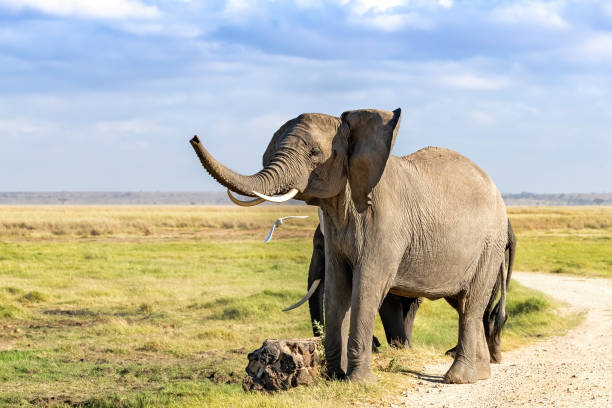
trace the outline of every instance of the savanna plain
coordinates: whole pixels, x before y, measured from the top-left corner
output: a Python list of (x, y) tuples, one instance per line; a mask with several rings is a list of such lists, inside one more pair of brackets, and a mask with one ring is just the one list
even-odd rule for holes
[[(307, 306), (285, 313), (280, 310), (296, 301), (305, 294), (307, 271), (312, 249), (311, 237), (318, 221), (315, 208), (302, 206), (266, 206), (247, 209), (231, 207), (91, 206), (4, 206), (0, 208), (0, 406), (146, 407), (150, 406), (277, 407), (343, 406), (359, 401), (383, 401), (389, 395), (414, 386), (421, 367), (433, 361), (452, 361), (443, 352), (457, 343), (457, 313), (443, 301), (425, 301), (417, 315), (412, 349), (396, 350), (385, 345), (382, 327), (378, 321), (375, 334), (384, 343), (372, 362), (379, 382), (373, 386), (320, 380), (313, 386), (275, 394), (243, 393), (241, 386), (247, 355), (267, 338), (312, 337)], [(514, 207), (508, 211), (519, 240), (515, 270), (612, 278), (612, 207)], [(508, 320), (502, 342), (505, 351), (551, 335), (560, 335), (580, 323), (581, 315), (568, 313), (561, 301), (512, 282), (508, 297)], [(310, 215), (306, 220), (292, 220), (278, 228), (271, 243), (262, 243), (275, 218), (288, 215)]]

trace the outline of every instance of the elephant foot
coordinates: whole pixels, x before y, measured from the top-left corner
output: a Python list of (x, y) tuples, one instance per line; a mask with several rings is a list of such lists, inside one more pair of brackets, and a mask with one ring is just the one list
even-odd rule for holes
[(346, 374), (345, 373), (342, 369), (328, 369), (327, 374), (328, 378), (332, 380), (346, 380), (347, 378)]
[(496, 353), (491, 353), (490, 356), (490, 363), (497, 364), (501, 364), (502, 362), (502, 353), (499, 351), (494, 352)]
[(455, 358), (456, 354), (456, 352), (457, 346), (454, 347), (450, 349), (445, 352), (445, 355), (448, 356)]
[(467, 364), (461, 361), (455, 360), (450, 368), (444, 377), (444, 382), (450, 384), (464, 384), (475, 383), (478, 379), (478, 373), (475, 367)]
[(397, 349), (402, 349), (406, 347), (411, 347), (411, 346), (408, 342), (404, 342), (400, 339), (393, 339), (388, 343), (390, 347)]
[(489, 348), (490, 360), (491, 363), (497, 364), (501, 364), (502, 362), (502, 355), (500, 346), (494, 346)]
[(356, 382), (371, 383), (373, 384), (377, 382), (377, 378), (374, 375), (369, 368), (367, 369), (357, 369), (352, 371), (348, 374), (347, 379), (352, 382)]

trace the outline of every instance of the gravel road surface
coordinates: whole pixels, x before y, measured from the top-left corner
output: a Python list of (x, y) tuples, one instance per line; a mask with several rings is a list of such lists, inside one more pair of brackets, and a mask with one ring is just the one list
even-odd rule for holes
[(492, 365), (492, 374), (490, 379), (467, 385), (447, 385), (442, 383), (442, 377), (450, 365), (450, 358), (447, 363), (426, 367), (419, 378), (417, 389), (406, 391), (384, 405), (394, 407), (511, 407), (612, 407), (612, 280), (583, 278), (558, 275), (514, 272), (513, 277), (524, 285), (541, 291), (570, 304), (570, 310), (587, 312), (586, 321), (563, 337), (554, 337), (511, 352), (504, 353), (502, 365)]

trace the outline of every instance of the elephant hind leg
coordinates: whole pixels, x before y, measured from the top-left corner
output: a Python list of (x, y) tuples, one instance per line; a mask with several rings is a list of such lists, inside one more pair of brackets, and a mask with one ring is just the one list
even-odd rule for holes
[(456, 348), (455, 359), (451, 367), (445, 376), (445, 382), (450, 383), (473, 383), (479, 380), (490, 378), (490, 359), (482, 321), (480, 314), (474, 313), (461, 313), (459, 326), (460, 334), (459, 342)]
[(489, 378), (491, 373), (490, 366), (490, 355), (484, 330), (484, 326), (481, 321), (478, 325), (477, 343), (476, 350), (476, 364), (477, 376), (478, 380), (481, 380)]
[(490, 377), (490, 358), (483, 323), (483, 315), (497, 276), (499, 265), (501, 259), (492, 249), (482, 254), (470, 286), (465, 294), (458, 298), (459, 326), (459, 335), (455, 358), (445, 377), (445, 383), (473, 383), (480, 379), (484, 379)]
[[(447, 297), (445, 299), (450, 306), (454, 308), (458, 313), (459, 311), (459, 302), (457, 298)], [(456, 356), (457, 346), (456, 344), (455, 346), (445, 352), (445, 355), (449, 356), (454, 358)]]
[[(495, 336), (493, 333), (493, 328), (492, 324), (495, 320), (491, 318), (496, 314), (496, 309), (493, 308), (494, 301), (499, 291), (499, 284), (500, 280), (498, 279), (493, 290), (491, 298), (485, 310), (483, 317), (483, 324), (486, 341), (490, 356), (490, 362), (497, 364), (501, 363), (501, 345), (499, 336)], [(454, 298), (444, 298), (454, 309), (458, 311), (458, 301)], [(445, 355), (455, 358), (457, 346), (454, 347), (446, 351)]]
[(459, 322), (459, 330), (460, 334), (453, 363), (445, 375), (443, 380), (447, 383), (459, 384), (472, 383), (476, 382), (479, 378), (476, 361), (476, 351), (479, 346), (479, 335), (478, 324), (482, 325), (481, 318), (473, 316), (473, 313), (460, 313)]

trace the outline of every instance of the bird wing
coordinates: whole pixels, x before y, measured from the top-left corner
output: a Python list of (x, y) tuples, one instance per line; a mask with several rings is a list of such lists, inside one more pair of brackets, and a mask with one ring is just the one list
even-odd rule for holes
[(264, 243), (269, 243), (272, 238), (275, 228), (283, 223), (284, 220), (295, 218), (308, 218), (308, 216), (287, 216), (285, 217), (279, 218), (275, 221), (268, 234), (265, 240), (264, 239)]
[(283, 220), (292, 219), (302, 219), (310, 217), (308, 216), (288, 216), (280, 218), (280, 220), (285, 221)]
[(269, 232), (265, 240), (264, 239), (264, 243), (269, 243), (272, 238), (274, 231), (277, 225), (277, 223), (274, 223)]

